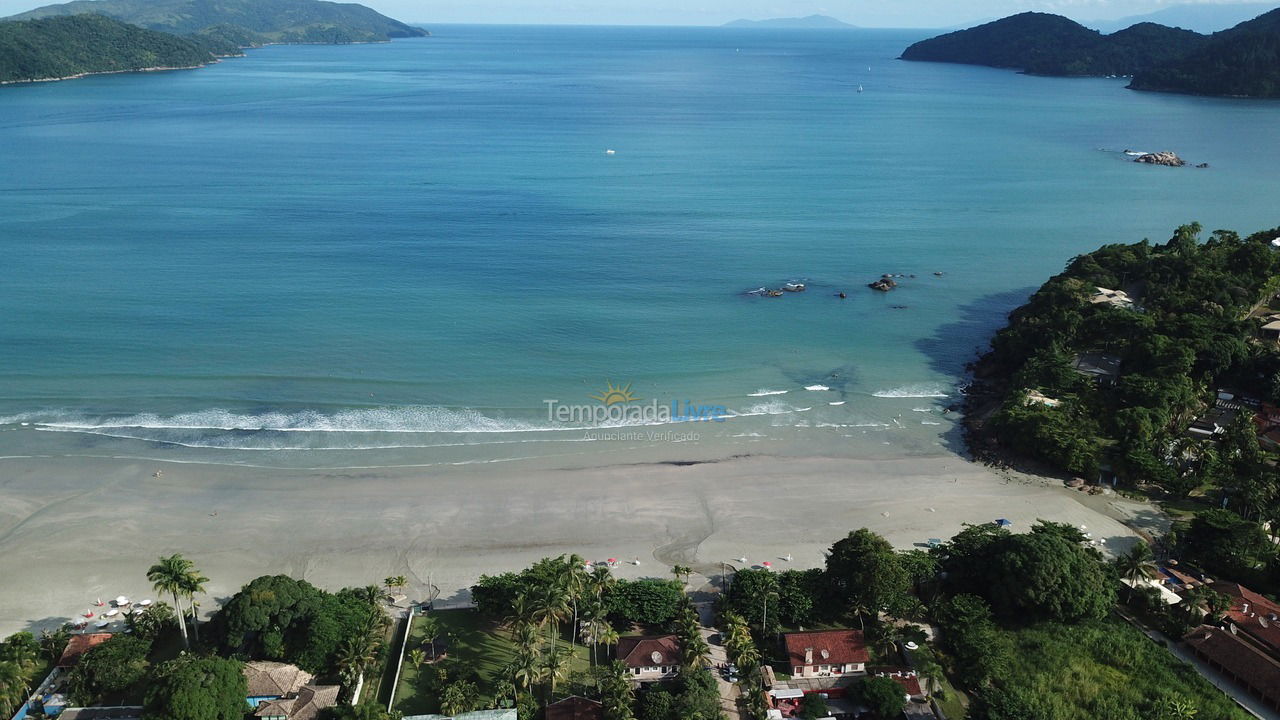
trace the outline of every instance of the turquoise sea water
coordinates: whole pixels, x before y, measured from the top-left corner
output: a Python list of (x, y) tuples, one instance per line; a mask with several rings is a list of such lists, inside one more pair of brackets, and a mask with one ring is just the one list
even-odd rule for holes
[[(945, 451), (955, 433), (942, 408), (955, 401), (963, 365), (1008, 311), (1072, 256), (1105, 243), (1164, 239), (1183, 221), (1250, 232), (1277, 225), (1280, 104), (1133, 93), (1121, 81), (1038, 78), (985, 68), (900, 62), (893, 58), (922, 32), (442, 26), (429, 38), (381, 45), (270, 47), (201, 71), (111, 76), (0, 89), (0, 455), (87, 455), (308, 467), (440, 465), (532, 458), (565, 466), (635, 459), (687, 460), (756, 452), (894, 456)], [(544, 399), (588, 404), (607, 384), (628, 385), (640, 400), (724, 405), (729, 421), (643, 428), (675, 436), (612, 438), (549, 422)], [(1175, 150), (1208, 170), (1145, 167), (1127, 161), (1123, 149)], [(747, 289), (805, 281), (809, 291), (774, 299), (744, 296)], [(864, 287), (885, 272), (913, 275), (887, 296)]]

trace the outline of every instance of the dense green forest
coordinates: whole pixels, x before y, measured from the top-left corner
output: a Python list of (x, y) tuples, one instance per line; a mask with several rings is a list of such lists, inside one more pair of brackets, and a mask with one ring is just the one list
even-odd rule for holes
[[(1280, 588), (1280, 565), (1260, 523), (1280, 520), (1280, 474), (1276, 468), (1277, 454), (1260, 443), (1255, 416), (1267, 404), (1280, 405), (1280, 342), (1263, 338), (1259, 328), (1280, 308), (1280, 253), (1271, 245), (1280, 228), (1246, 237), (1220, 230), (1201, 243), (1199, 225), (1182, 226), (1166, 244), (1109, 245), (1071, 260), (1065, 272), (1047, 281), (993, 338), (990, 351), (975, 364), (975, 385), (967, 401), (971, 448), (988, 459), (1031, 458), (1055, 469), (1092, 480), (1110, 470), (1123, 486), (1157, 488), (1176, 502), (1194, 495), (1205, 509), (1181, 527), (1181, 551), (1205, 569), (1263, 588)], [(1216, 412), (1218, 390), (1228, 390), (1233, 406), (1215, 421), (1221, 426), (1196, 435), (1186, 432), (1194, 420)], [(1099, 375), (1080, 372), (1081, 360), (1110, 357), (1111, 372)], [(1094, 302), (1099, 287), (1127, 292), (1133, 304)]]
[(14, 16), (20, 20), (86, 13), (96, 13), (150, 29), (181, 35), (204, 35), (245, 47), (270, 43), (342, 43), (386, 41), (393, 38), (426, 36), (426, 31), (384, 16), (367, 7), (352, 3), (337, 3), (318, 0), (76, 0), (68, 3), (47, 6)]
[(1156, 66), (1136, 74), (1130, 87), (1135, 89), (1246, 97), (1280, 97), (1280, 8), (1233, 28), (1213, 35), (1209, 41), (1183, 58)]
[(80, 15), (23, 22), (0, 22), (0, 82), (12, 82), (73, 76), (88, 73), (128, 71), (159, 67), (180, 68), (199, 66), (215, 61), (215, 50), (211, 44), (133, 26), (99, 15)]
[(901, 59), (972, 64), (1018, 69), (1035, 74), (1062, 76), (1133, 76), (1132, 89), (1246, 97), (1280, 97), (1280, 8), (1210, 36), (1147, 22), (1105, 36), (1059, 15), (1028, 12), (915, 43), (904, 51)]
[(1110, 35), (1104, 35), (1062, 16), (1044, 13), (1026, 12), (972, 28), (943, 35), (913, 44), (903, 52), (901, 59), (974, 64), (1020, 69), (1033, 74), (1094, 76), (1111, 75), (1130, 75), (1145, 68), (1183, 56), (1204, 42), (1204, 35), (1145, 22)]

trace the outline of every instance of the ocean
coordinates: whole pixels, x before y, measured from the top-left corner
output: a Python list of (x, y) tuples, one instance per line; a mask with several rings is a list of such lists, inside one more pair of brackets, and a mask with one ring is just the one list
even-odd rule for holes
[[(924, 31), (805, 31), (674, 28), (439, 26), (432, 37), (379, 45), (267, 47), (198, 71), (110, 76), (0, 88), (0, 456), (79, 456), (299, 468), (443, 467), (487, 463), (573, 468), (624, 462), (694, 462), (747, 454), (898, 458), (960, 451), (953, 413), (968, 362), (1012, 308), (1074, 256), (1106, 243), (1166, 240), (1182, 222), (1250, 232), (1277, 226), (1278, 103), (1135, 93), (1120, 79), (1047, 79), (987, 68), (903, 62), (894, 58)], [(611, 387), (626, 394), (618, 408), (653, 406), (677, 417), (582, 418)], [(1123, 150), (1173, 150), (1208, 169), (1150, 167), (1130, 162)], [(803, 282), (806, 291), (765, 298), (749, 291)], [(886, 272), (900, 277), (889, 294), (865, 287)]]

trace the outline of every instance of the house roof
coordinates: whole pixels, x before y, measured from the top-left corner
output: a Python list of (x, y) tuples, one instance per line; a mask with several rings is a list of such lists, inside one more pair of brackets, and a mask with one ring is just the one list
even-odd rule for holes
[(314, 720), (323, 709), (336, 706), (340, 687), (335, 685), (306, 685), (299, 689), (295, 697), (283, 698), (262, 703), (253, 714), (257, 717), (274, 717), (283, 716), (293, 720)]
[(1233, 675), (1241, 679), (1272, 702), (1280, 701), (1280, 664), (1256, 647), (1228, 631), (1202, 624), (1183, 638), (1189, 646)]
[(881, 677), (889, 677), (903, 687), (906, 694), (916, 697), (924, 695), (917, 673), (912, 669), (897, 667), (874, 667), (867, 670), (869, 674)]
[(870, 658), (863, 633), (858, 630), (843, 630), (788, 633), (784, 637), (784, 643), (793, 667), (805, 665), (806, 648), (813, 648), (813, 664), (833, 664), (866, 663)]
[(545, 710), (545, 720), (601, 720), (603, 716), (603, 705), (599, 702), (577, 696), (572, 696), (548, 705)]
[(1077, 355), (1074, 361), (1074, 366), (1079, 372), (1096, 376), (1114, 376), (1119, 374), (1121, 359), (1116, 356), (1104, 353), (1088, 352)]
[(58, 662), (57, 667), (72, 667), (78, 663), (82, 655), (90, 649), (105, 642), (113, 637), (113, 633), (89, 633), (72, 635)]
[(267, 661), (253, 661), (245, 664), (244, 671), (249, 697), (281, 697), (295, 694), (305, 685), (312, 683), (314, 679), (312, 675), (291, 664)]
[(1231, 600), (1231, 607), (1226, 613), (1226, 619), (1267, 648), (1274, 655), (1280, 658), (1280, 606), (1264, 597), (1237, 583), (1220, 581), (1210, 584), (1211, 588), (1228, 596)]
[(679, 663), (680, 649), (676, 635), (664, 635), (662, 636), (633, 636), (621, 637), (616, 646), (616, 658), (630, 668), (651, 666), (674, 665)]

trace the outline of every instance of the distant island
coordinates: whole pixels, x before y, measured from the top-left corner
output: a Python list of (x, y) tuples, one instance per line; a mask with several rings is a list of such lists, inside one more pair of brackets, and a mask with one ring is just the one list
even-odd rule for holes
[(1028, 12), (915, 43), (903, 52), (901, 59), (983, 65), (1021, 70), (1028, 73), (1057, 76), (1133, 76), (1132, 89), (1243, 97), (1280, 97), (1280, 8), (1210, 36), (1151, 23), (1140, 23), (1107, 36), (1059, 15)]
[(1081, 21), (1088, 27), (1107, 33), (1114, 32), (1142, 22), (1150, 22), (1207, 34), (1219, 31), (1256, 17), (1275, 8), (1277, 3), (1215, 3), (1175, 4), (1150, 13), (1111, 20)]
[(740, 19), (727, 23), (723, 27), (735, 28), (816, 29), (827, 29), (854, 28), (855, 26), (829, 16), (815, 14), (806, 17), (778, 18), (759, 20)]
[(79, 0), (69, 3), (43, 7), (0, 21), (0, 84), (76, 78), (91, 74), (197, 68), (227, 57), (241, 55), (241, 48), (284, 43), (317, 43), (328, 44), (386, 42), (393, 38), (428, 36), (426, 31), (391, 19), (361, 5), (307, 0)]

